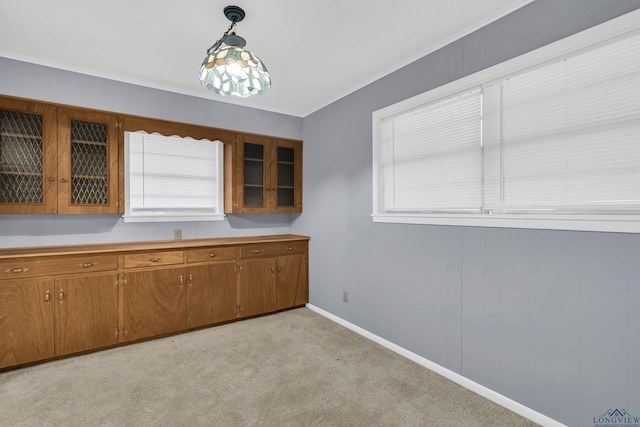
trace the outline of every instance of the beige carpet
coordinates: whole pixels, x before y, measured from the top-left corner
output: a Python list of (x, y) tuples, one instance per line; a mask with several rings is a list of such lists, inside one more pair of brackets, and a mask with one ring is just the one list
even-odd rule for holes
[(268, 316), (52, 362), (0, 374), (0, 425), (5, 426), (397, 426), (528, 426), (535, 424), (368, 340), (306, 308), (302, 308)]

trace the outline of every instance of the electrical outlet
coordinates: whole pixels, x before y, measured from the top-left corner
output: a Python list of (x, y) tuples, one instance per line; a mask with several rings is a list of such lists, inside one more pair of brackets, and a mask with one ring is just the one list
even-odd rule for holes
[(182, 240), (182, 230), (180, 229), (175, 229), (174, 232), (174, 240)]
[(343, 302), (348, 303), (349, 301), (349, 296), (348, 291), (343, 291)]

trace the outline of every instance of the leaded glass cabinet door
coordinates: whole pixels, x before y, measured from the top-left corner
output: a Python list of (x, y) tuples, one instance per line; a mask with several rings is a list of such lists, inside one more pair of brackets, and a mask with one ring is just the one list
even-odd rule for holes
[(118, 185), (118, 153), (117, 116), (98, 112), (70, 109), (61, 109), (58, 113), (58, 161), (59, 165), (58, 180), (58, 213), (120, 213)]
[(0, 97), (0, 213), (21, 214), (32, 214), (52, 213), (56, 212), (56, 189), (57, 175), (56, 152), (56, 110), (54, 106), (29, 101)]

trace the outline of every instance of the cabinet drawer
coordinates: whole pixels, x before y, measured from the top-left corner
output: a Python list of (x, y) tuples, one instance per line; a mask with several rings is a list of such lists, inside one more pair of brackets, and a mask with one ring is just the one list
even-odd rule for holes
[(4, 260), (0, 261), (0, 279), (12, 279), (26, 277), (44, 276), (102, 271), (117, 270), (118, 266), (116, 255), (78, 255), (76, 256), (59, 256), (28, 258), (20, 258), (13, 260)]
[(201, 262), (221, 260), (226, 260), (235, 259), (237, 251), (235, 247), (212, 247), (208, 248), (190, 249), (187, 252), (187, 262), (192, 263), (197, 262)]
[(163, 252), (154, 252), (130, 254), (124, 255), (124, 268), (148, 267), (151, 266), (165, 265), (182, 264), (184, 260), (183, 251), (165, 251)]
[(289, 243), (267, 244), (260, 244), (245, 246), (241, 248), (241, 254), (242, 258), (247, 258), (269, 256), (275, 256), (305, 253), (307, 245), (302, 242), (287, 242)]

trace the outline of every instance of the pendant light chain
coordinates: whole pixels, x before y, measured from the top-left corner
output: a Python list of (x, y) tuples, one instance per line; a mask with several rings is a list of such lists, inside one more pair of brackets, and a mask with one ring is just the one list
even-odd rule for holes
[(207, 51), (207, 54), (210, 55), (216, 50), (219, 49), (223, 42), (225, 37), (229, 35), (230, 31), (236, 26), (236, 21), (232, 21), (232, 23), (220, 39), (215, 42)]

